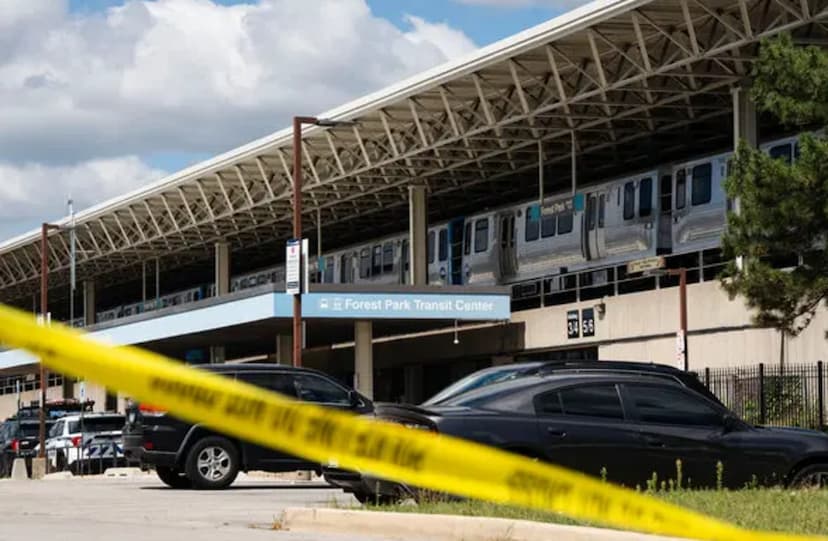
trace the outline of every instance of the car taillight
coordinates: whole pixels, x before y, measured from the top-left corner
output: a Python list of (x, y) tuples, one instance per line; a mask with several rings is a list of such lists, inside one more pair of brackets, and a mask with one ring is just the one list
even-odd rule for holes
[(144, 443), (143, 441), (143, 448), (146, 450), (153, 450), (154, 446), (154, 444), (153, 443), (149, 441), (145, 441)]
[(140, 412), (144, 415), (153, 415), (157, 416), (159, 415), (163, 415), (167, 413), (165, 410), (149, 405), (145, 404), (140, 404), (138, 408)]
[(80, 446), (81, 438), (80, 436), (76, 436), (71, 439), (72, 446), (76, 448)]
[(16, 453), (18, 452), (20, 447), (20, 443), (19, 440), (15, 439), (11, 441), (11, 447), (12, 451)]

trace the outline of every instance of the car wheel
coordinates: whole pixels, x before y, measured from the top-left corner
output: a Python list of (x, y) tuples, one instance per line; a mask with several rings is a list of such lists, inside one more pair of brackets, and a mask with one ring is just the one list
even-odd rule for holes
[(159, 479), (165, 484), (171, 488), (176, 489), (187, 489), (192, 488), (192, 483), (186, 475), (178, 469), (165, 467), (156, 467), (156, 473)]
[(207, 437), (197, 442), (190, 450), (187, 457), (185, 470), (188, 478), (192, 481), (194, 488), (202, 490), (213, 490), (224, 489), (233, 483), (239, 471), (239, 459), (238, 452), (234, 444), (226, 438), (218, 437)]
[(824, 489), (828, 488), (828, 464), (820, 464), (808, 465), (796, 473), (790, 483), (791, 488), (804, 489)]
[(362, 505), (391, 505), (398, 502), (398, 498), (386, 495), (378, 495), (363, 491), (357, 491), (352, 494)]
[(67, 470), (67, 461), (65, 456), (63, 452), (57, 452), (56, 456), (55, 467), (56, 471), (61, 472)]

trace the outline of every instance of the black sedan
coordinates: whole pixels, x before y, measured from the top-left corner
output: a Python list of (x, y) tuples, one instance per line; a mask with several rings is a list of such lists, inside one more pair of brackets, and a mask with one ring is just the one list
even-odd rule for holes
[[(491, 385), (457, 396), (434, 406), (386, 406), (376, 413), (379, 418), (466, 439), (541, 460), (550, 462), (630, 487), (645, 486), (649, 480), (674, 480), (692, 488), (724, 487), (736, 489), (751, 485), (828, 486), (828, 435), (819, 432), (795, 429), (755, 427), (746, 424), (721, 405), (668, 376), (595, 372), (585, 373), (557, 373), (524, 377)], [(351, 480), (347, 489), (364, 502), (399, 497), (413, 489), (362, 475)]]

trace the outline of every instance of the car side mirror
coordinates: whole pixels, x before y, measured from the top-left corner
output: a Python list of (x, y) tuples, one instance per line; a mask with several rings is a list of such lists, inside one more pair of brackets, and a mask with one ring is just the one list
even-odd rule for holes
[(734, 415), (730, 413), (725, 413), (722, 419), (724, 430), (726, 432), (730, 432), (737, 431), (741, 427), (741, 423), (738, 418)]
[(350, 390), (348, 393), (349, 402), (351, 407), (355, 408), (358, 407), (362, 404), (362, 400), (358, 392), (354, 390)]

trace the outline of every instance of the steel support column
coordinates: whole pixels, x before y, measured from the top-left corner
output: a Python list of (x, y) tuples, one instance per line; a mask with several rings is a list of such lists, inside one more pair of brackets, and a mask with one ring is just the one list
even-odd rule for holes
[(428, 280), (427, 271), (427, 201), (425, 186), (409, 186), (409, 285), (421, 286), (426, 285)]

